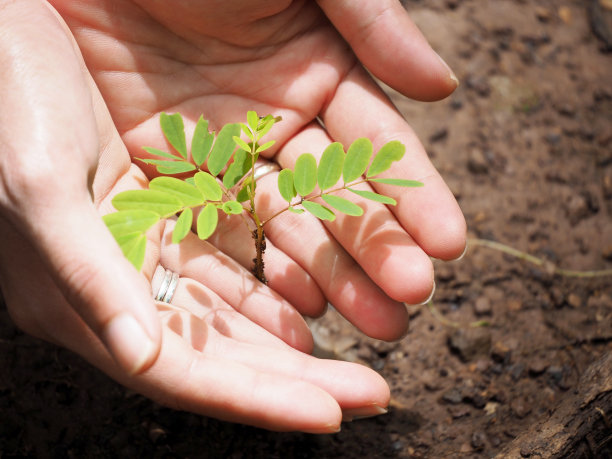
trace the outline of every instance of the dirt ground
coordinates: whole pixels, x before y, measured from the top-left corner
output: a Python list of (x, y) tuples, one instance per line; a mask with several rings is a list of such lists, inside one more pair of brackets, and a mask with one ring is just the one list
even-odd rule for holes
[[(359, 458), (390, 457), (549, 457), (521, 440), (541, 433), (532, 426), (547, 419), (563, 403), (580, 394), (579, 381), (591, 363), (612, 351), (612, 277), (568, 277), (553, 273), (553, 266), (575, 270), (612, 269), (612, 55), (604, 40), (612, 25), (611, 2), (601, 0), (595, 28), (589, 20), (590, 0), (413, 0), (404, 2), (415, 21), (463, 82), (449, 99), (431, 104), (412, 102), (388, 92), (419, 135), (459, 201), (467, 219), (470, 237), (498, 241), (547, 261), (542, 267), (473, 243), (463, 260), (449, 263), (435, 261), (437, 289), (432, 308), (414, 308), (410, 334), (399, 343), (383, 343), (365, 339), (332, 313), (312, 325), (322, 354), (361, 362), (382, 373), (392, 388), (392, 403), (388, 415), (346, 424), (338, 435), (279, 434), (169, 410), (122, 388), (72, 354), (26, 336), (12, 326), (3, 307), (0, 314), (0, 457), (107, 458), (122, 457), (283, 458), (336, 457)], [(612, 447), (611, 412), (594, 408), (590, 433), (561, 457), (610, 457)]]

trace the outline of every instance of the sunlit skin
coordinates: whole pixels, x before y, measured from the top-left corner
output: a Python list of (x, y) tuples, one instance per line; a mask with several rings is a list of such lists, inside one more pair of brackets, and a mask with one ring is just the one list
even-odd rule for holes
[[(389, 401), (389, 388), (377, 373), (356, 364), (318, 360), (299, 351), (310, 351), (313, 339), (299, 313), (320, 314), (328, 300), (367, 335), (394, 340), (406, 332), (407, 316), (403, 302), (416, 303), (431, 294), (433, 276), (429, 256), (449, 259), (460, 255), (465, 246), (465, 224), (457, 205), (408, 126), (369, 77), (318, 8), (322, 7), (373, 73), (410, 96), (430, 100), (446, 96), (456, 86), (448, 71), (395, 3), (376, 2), (352, 11), (349, 2), (219, 2), (215, 10), (206, 2), (52, 2), (72, 31), (93, 79), (86, 71), (68, 29), (47, 5), (34, 0), (0, 1), (0, 100), (0, 285), (12, 318), (25, 331), (75, 351), (117, 380), (168, 406), (277, 430), (337, 432), (342, 417), (379, 414)], [(146, 178), (128, 156), (142, 156), (141, 145), (167, 148), (158, 126), (158, 113), (179, 111), (194, 123), (201, 112), (218, 127), (229, 121), (241, 121), (248, 108), (284, 117), (273, 135), (280, 142), (269, 158), (288, 166), (305, 150), (318, 156), (332, 139), (348, 144), (361, 135), (372, 139), (376, 148), (394, 138), (406, 143), (409, 154), (390, 173), (424, 181), (425, 187), (399, 195), (392, 187), (383, 191), (399, 200), (396, 210), (374, 205), (361, 220), (342, 219), (325, 226), (315, 219), (283, 217), (269, 227), (268, 258), (270, 289), (257, 282), (245, 268), (252, 256), (250, 240), (244, 245), (244, 229), (229, 219), (209, 245), (192, 235), (179, 245), (170, 244), (167, 227), (153, 229), (142, 276), (129, 265), (101, 221), (100, 214), (110, 211), (109, 199), (118, 191), (145, 186)], [(159, 264), (182, 275), (171, 306), (151, 301), (151, 282)], [(261, 209), (272, 214), (279, 205), (272, 173), (258, 181)], [(398, 48), (389, 62), (378, 49), (387, 41)], [(327, 129), (313, 121), (318, 115)]]

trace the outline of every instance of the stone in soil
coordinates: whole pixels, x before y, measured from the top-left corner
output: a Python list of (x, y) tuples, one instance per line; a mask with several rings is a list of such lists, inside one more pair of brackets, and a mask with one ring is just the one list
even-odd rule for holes
[(491, 333), (489, 329), (484, 327), (477, 327), (475, 328), (458, 328), (453, 330), (450, 334), (448, 339), (448, 343), (451, 349), (459, 355), (464, 362), (468, 362), (478, 356), (483, 356), (488, 354), (491, 346)]

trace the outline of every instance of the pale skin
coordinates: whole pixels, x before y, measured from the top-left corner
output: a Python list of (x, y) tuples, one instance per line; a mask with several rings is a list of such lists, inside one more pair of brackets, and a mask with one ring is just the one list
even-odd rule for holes
[[(448, 95), (456, 86), (451, 74), (395, 2), (368, 2), (358, 9), (343, 1), (297, 2), (259, 1), (193, 2), (51, 1), (72, 32), (90, 73), (85, 71), (69, 31), (46, 5), (33, 1), (0, 2), (0, 19), (6, 40), (1, 47), (0, 123), (1, 237), (0, 281), (9, 310), (19, 326), (30, 333), (74, 350), (122, 383), (170, 406), (276, 430), (337, 431), (342, 418), (379, 414), (389, 401), (389, 389), (379, 375), (364, 367), (342, 362), (320, 361), (301, 352), (310, 350), (313, 341), (300, 314), (321, 315), (327, 300), (368, 335), (389, 340), (400, 338), (408, 325), (404, 303), (417, 303), (428, 298), (434, 285), (430, 257), (456, 259), (465, 249), (465, 224), (457, 204), (410, 129), (325, 18), (326, 14), (372, 73), (408, 96), (429, 101)], [(108, 200), (118, 191), (146, 185), (146, 179), (128, 156), (142, 156), (141, 145), (167, 148), (158, 126), (159, 112), (182, 112), (189, 132), (202, 112), (217, 129), (226, 122), (242, 121), (248, 109), (284, 117), (271, 134), (278, 142), (268, 159), (288, 167), (302, 151), (319, 155), (328, 143), (337, 140), (347, 145), (357, 137), (369, 136), (377, 147), (394, 138), (406, 143), (409, 154), (389, 174), (421, 180), (426, 187), (400, 194), (393, 188), (379, 190), (399, 199), (395, 210), (360, 201), (369, 208), (361, 219), (345, 218), (324, 226), (310, 217), (283, 215), (268, 225), (267, 288), (247, 273), (253, 247), (244, 227), (228, 219), (208, 244), (190, 235), (180, 246), (168, 244), (170, 225), (152, 231), (143, 275), (137, 274), (125, 260), (98, 216), (111, 210)], [(151, 301), (150, 285), (158, 264), (182, 274), (172, 307)], [(264, 214), (273, 214), (281, 204), (273, 193), (273, 173), (258, 181), (259, 207)], [(379, 48), (392, 50), (392, 60)]]

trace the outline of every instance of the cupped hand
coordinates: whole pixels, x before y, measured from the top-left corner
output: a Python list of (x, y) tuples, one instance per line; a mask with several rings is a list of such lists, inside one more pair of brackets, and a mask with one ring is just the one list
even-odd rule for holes
[[(217, 129), (227, 122), (244, 121), (247, 110), (282, 116), (283, 120), (269, 135), (278, 141), (268, 157), (284, 167), (293, 165), (298, 154), (309, 151), (318, 156), (332, 140), (348, 145), (357, 137), (370, 137), (376, 149), (392, 139), (405, 143), (408, 154), (388, 172), (391, 176), (421, 180), (426, 186), (405, 192), (386, 185), (376, 185), (376, 191), (393, 196), (399, 202), (396, 208), (360, 201), (367, 210), (364, 218), (343, 217), (324, 225), (308, 216), (282, 215), (266, 227), (269, 242), (267, 274), (271, 286), (305, 314), (320, 315), (327, 300), (369, 336), (395, 340), (405, 332), (408, 319), (404, 304), (423, 302), (433, 291), (433, 270), (430, 258), (454, 259), (465, 250), (465, 222), (456, 201), (431, 163), (417, 137), (365, 69), (405, 95), (422, 100), (435, 100), (450, 94), (458, 84), (456, 78), (412, 23), (397, 0), (355, 3), (347, 0), (249, 0), (164, 2), (151, 0), (93, 1), (53, 0), (54, 4), (69, 24), (83, 52), (85, 60), (107, 103), (120, 133), (132, 156), (143, 157), (142, 146), (168, 147), (159, 130), (158, 116), (161, 111), (183, 113), (189, 132), (201, 113)], [(253, 255), (248, 232), (230, 222), (211, 240), (226, 253), (248, 266)], [(273, 192), (275, 178), (272, 174), (259, 181), (260, 212), (273, 215), (282, 204)]]
[[(0, 158), (0, 176), (3, 186), (0, 228), (0, 286), (11, 317), (24, 331), (75, 351), (120, 382), (168, 406), (272, 429), (337, 432), (341, 419), (380, 414), (389, 401), (389, 389), (380, 376), (365, 367), (344, 362), (320, 361), (304, 353), (311, 350), (312, 340), (304, 320), (284, 299), (249, 276), (237, 262), (191, 235), (181, 245), (172, 245), (167, 234), (173, 223), (159, 225), (148, 233), (150, 239), (142, 275), (129, 266), (99, 216), (111, 210), (110, 199), (119, 191), (146, 186), (144, 175), (131, 161), (100, 96), (61, 23), (43, 3), (21, 1), (4, 8), (0, 17), (6, 38), (0, 46), (2, 64), (2, 154)], [(159, 288), (160, 263), (182, 275), (171, 304), (152, 302), (151, 292)], [(208, 287), (190, 277), (191, 272), (209, 274)], [(43, 55), (39, 46), (42, 40), (49, 45)]]

